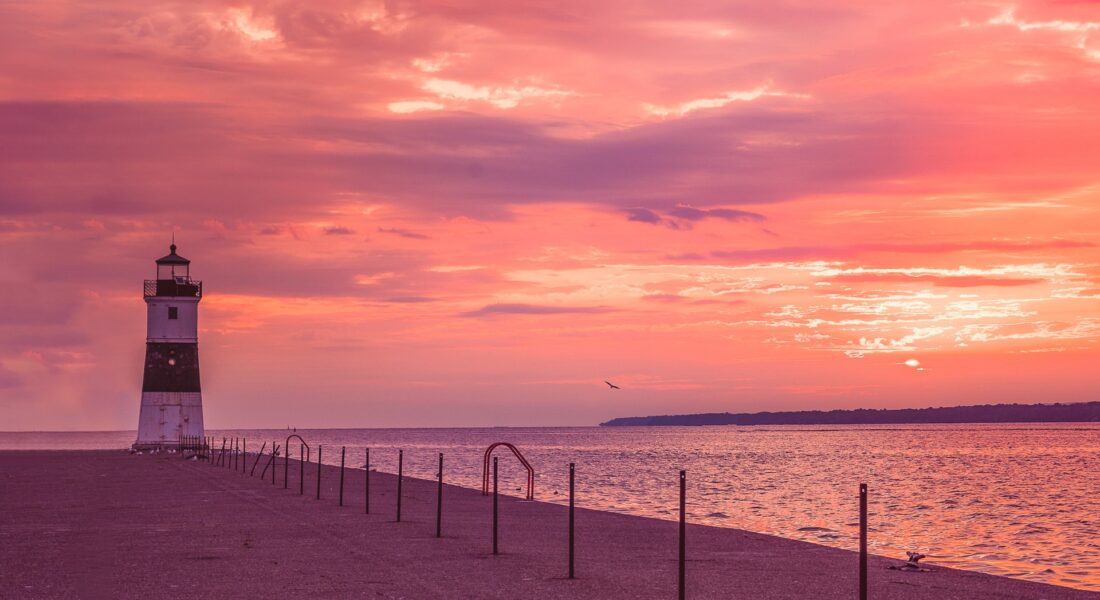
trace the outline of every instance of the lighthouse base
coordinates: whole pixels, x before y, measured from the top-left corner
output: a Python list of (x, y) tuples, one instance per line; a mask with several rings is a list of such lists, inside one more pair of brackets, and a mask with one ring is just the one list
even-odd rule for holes
[(201, 396), (201, 392), (147, 392), (142, 392), (142, 397), (137, 440), (132, 447), (136, 450), (151, 450), (175, 447), (180, 436), (204, 436), (204, 431)]

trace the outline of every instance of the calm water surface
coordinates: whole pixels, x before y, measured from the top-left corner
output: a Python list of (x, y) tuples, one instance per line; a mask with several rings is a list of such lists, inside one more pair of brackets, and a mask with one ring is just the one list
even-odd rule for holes
[[(482, 453), (491, 442), (508, 441), (517, 445), (536, 470), (536, 499), (566, 503), (568, 462), (576, 462), (579, 506), (668, 519), (676, 518), (679, 468), (688, 470), (688, 518), (693, 522), (745, 529), (850, 549), (857, 547), (858, 482), (869, 483), (870, 538), (873, 552), (903, 558), (907, 549), (926, 553), (929, 561), (989, 573), (1100, 591), (1100, 424), (1048, 424), (970, 425), (605, 428), (358, 429), (298, 430), (311, 445), (324, 444), (324, 462), (339, 465), (339, 446), (348, 446), (349, 466), (363, 468), (363, 448), (371, 446), (372, 469), (395, 472), (398, 448), (404, 449), (406, 474), (433, 479), (438, 452), (445, 452), (447, 482), (480, 488)], [(0, 448), (124, 448), (133, 441), (133, 432), (91, 433), (0, 433)], [(504, 451), (501, 456), (502, 491), (520, 495), (526, 479), (520, 465)], [(265, 441), (286, 439), (286, 430), (211, 430), (209, 435), (246, 437), (251, 451)]]

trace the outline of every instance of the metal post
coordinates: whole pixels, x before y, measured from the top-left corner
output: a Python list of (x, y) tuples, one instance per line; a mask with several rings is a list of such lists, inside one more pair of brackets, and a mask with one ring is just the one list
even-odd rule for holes
[(369, 514), (370, 502), (369, 504), (370, 490), (370, 454), (369, 447), (365, 449), (365, 514)]
[(396, 522), (401, 522), (402, 482), (403, 484), (403, 450), (399, 450), (399, 463), (397, 484), (396, 513)]
[[(278, 455), (279, 445), (272, 442), (272, 459), (270, 463), (272, 467), (272, 487), (275, 483), (275, 471), (278, 467)], [(264, 467), (264, 472), (267, 472), (267, 467)], [(263, 473), (261, 473), (261, 477), (263, 477)]]
[(569, 542), (568, 555), (568, 579), (574, 579), (574, 537), (575, 525), (574, 521), (575, 503), (575, 467), (574, 463), (569, 463), (569, 510), (568, 529), (569, 533), (568, 538)]
[(859, 488), (860, 520), (859, 583), (859, 590), (860, 600), (867, 600), (868, 596), (867, 567), (867, 501), (868, 493), (866, 483), (860, 483)]
[(680, 483), (680, 508), (679, 535), (679, 583), (678, 587), (679, 593), (679, 600), (685, 600), (685, 587), (686, 533), (686, 470), (681, 470), (679, 475)]
[(250, 472), (250, 476), (254, 476), (254, 472), (257, 466), (259, 461), (261, 458), (266, 447), (266, 443), (265, 441), (255, 460), (252, 468)]
[(284, 489), (288, 489), (288, 485), (289, 479), (288, 475), (289, 469), (290, 452), (289, 451), (289, 444), (288, 444), (285, 451), (284, 462)]
[(304, 450), (304, 444), (300, 444), (300, 460), (299, 458), (300, 466), (300, 495), (304, 495), (304, 465), (306, 461)]
[(272, 483), (274, 486), (274, 473), (277, 466), (277, 456), (279, 447), (277, 445), (273, 447), (272, 452), (267, 463), (265, 463), (265, 467), (261, 473), (261, 480), (265, 479), (269, 467), (271, 469), (273, 474), (272, 479)]
[(345, 474), (345, 467), (346, 447), (342, 446), (341, 457), (340, 479), (339, 492), (339, 500), (338, 505), (342, 507), (343, 505), (343, 498)]
[(438, 485), (437, 492), (436, 536), (437, 538), (441, 537), (441, 520), (442, 510), (443, 488), (443, 453), (439, 453)]
[(492, 525), (492, 538), (493, 554), (498, 555), (498, 458), (493, 456), (493, 509), (492, 514), (493, 518)]
[(318, 457), (317, 480), (316, 498), (318, 501), (321, 497), (321, 466), (322, 446), (318, 444)]

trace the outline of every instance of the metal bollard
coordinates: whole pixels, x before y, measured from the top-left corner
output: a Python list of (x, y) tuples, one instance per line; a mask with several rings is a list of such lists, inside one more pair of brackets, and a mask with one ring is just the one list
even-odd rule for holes
[(290, 446), (288, 444), (285, 451), (284, 462), (284, 489), (288, 489), (289, 481), (288, 472), (289, 474), (289, 462), (291, 455), (289, 450)]
[(443, 453), (439, 453), (438, 482), (437, 492), (436, 537), (441, 538), (441, 520), (442, 510), (443, 488)]
[(396, 501), (396, 522), (400, 522), (401, 520), (402, 487), (403, 479), (403, 450), (399, 450), (399, 458)]
[(300, 465), (300, 495), (304, 495), (304, 465), (306, 461), (304, 450), (304, 444), (300, 444), (300, 457), (299, 461)]
[(575, 555), (574, 548), (574, 535), (575, 525), (574, 521), (575, 505), (575, 467), (574, 463), (569, 463), (569, 507), (568, 530), (568, 579), (574, 579), (574, 559)]
[(678, 587), (679, 593), (679, 600), (685, 600), (685, 593), (686, 574), (685, 570), (686, 550), (686, 470), (681, 470), (679, 475), (680, 485), (680, 508), (679, 535), (679, 583)]
[(493, 555), (498, 555), (498, 458), (493, 456), (493, 490), (492, 523), (492, 551)]
[(860, 530), (859, 569), (859, 594), (860, 600), (867, 600), (868, 596), (867, 565), (868, 554), (867, 553), (867, 500), (868, 496), (867, 485), (862, 482), (859, 486)]
[(338, 505), (342, 507), (343, 505), (345, 470), (346, 447), (342, 447), (341, 456), (340, 478), (339, 493), (339, 500)]
[(370, 494), (370, 454), (369, 447), (365, 449), (365, 514), (369, 514), (370, 504), (369, 500)]
[(316, 499), (320, 501), (321, 495), (321, 468), (322, 464), (321, 460), (322, 454), (322, 447), (319, 443), (318, 448), (318, 459), (317, 478)]

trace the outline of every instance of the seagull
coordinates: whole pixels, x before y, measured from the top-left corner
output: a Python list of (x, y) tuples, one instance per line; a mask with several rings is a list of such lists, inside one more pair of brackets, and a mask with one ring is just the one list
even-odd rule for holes
[(920, 559), (926, 558), (926, 555), (917, 552), (907, 551), (908, 561), (902, 565), (892, 565), (887, 568), (894, 570), (927, 572), (931, 569), (923, 568), (919, 563)]
[(619, 386), (615, 385), (610, 382), (605, 380), (604, 383), (608, 385), (610, 389), (621, 389)]

